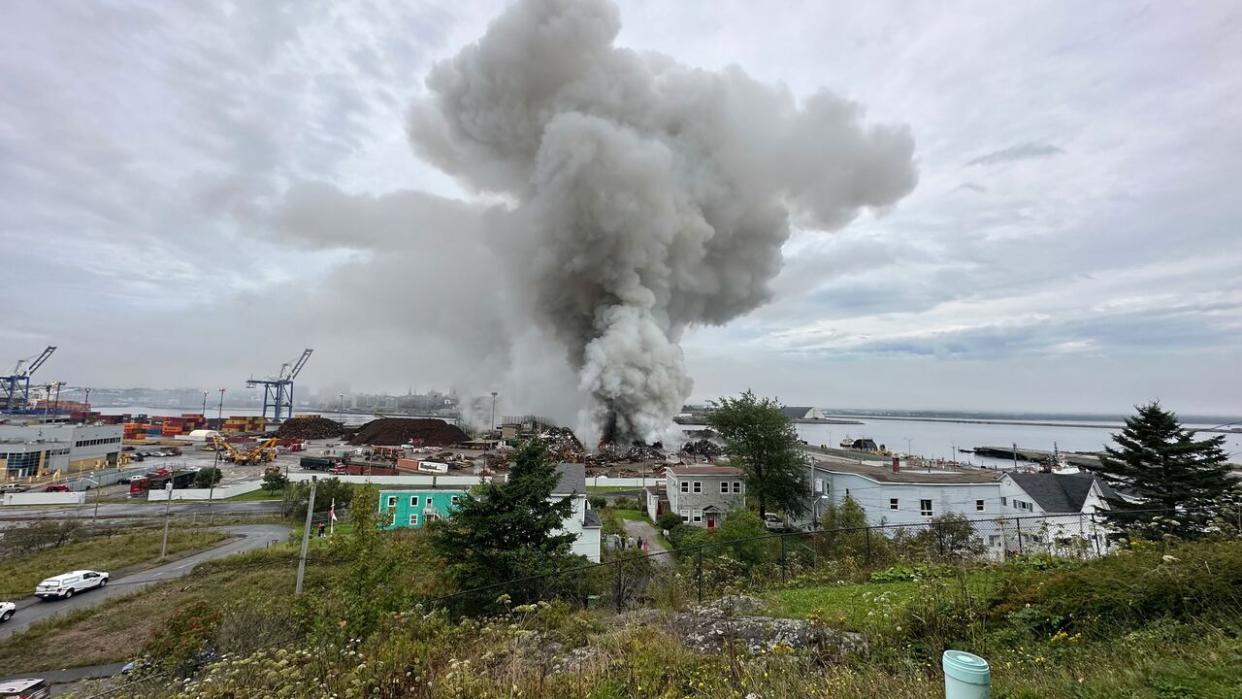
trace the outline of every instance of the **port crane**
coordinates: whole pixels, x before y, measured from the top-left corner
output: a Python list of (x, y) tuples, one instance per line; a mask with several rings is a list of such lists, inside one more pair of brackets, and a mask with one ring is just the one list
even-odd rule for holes
[(57, 346), (48, 346), (37, 357), (19, 360), (9, 376), (0, 376), (0, 390), (4, 391), (0, 399), (4, 412), (12, 412), (25, 409), (29, 406), (30, 383), (31, 376), (39, 369), (56, 350)]
[(266, 420), (269, 406), (273, 408), (272, 422), (278, 423), (291, 416), (293, 411), (293, 393), (294, 381), (300, 373), (313, 351), (307, 347), (296, 361), (283, 363), (277, 377), (264, 379), (248, 379), (246, 383), (248, 387), (260, 385), (264, 386), (264, 397), (263, 416)]

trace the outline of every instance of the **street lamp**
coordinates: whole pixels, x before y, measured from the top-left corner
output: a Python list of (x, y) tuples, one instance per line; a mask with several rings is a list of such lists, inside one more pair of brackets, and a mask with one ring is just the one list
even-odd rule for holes
[(498, 393), (496, 391), (492, 391), (491, 394), (493, 400), (492, 405), (491, 419), (490, 428), (491, 432), (495, 430), (495, 416), (496, 402)]

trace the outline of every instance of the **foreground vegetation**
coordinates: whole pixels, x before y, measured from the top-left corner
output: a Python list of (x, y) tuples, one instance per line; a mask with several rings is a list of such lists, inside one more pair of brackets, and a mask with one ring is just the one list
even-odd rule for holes
[[(858, 558), (845, 554), (802, 569), (779, 590), (735, 560), (713, 572), (735, 596), (765, 589), (758, 614), (805, 619), (814, 630), (862, 632), (863, 645), (772, 641), (756, 647), (740, 638), (723, 640), (723, 650), (705, 652), (676, 623), (695, 597), (684, 566), (657, 573), (633, 599), (660, 609), (613, 614), (604, 607), (583, 609), (576, 599), (515, 605), (500, 595), (499, 612), (485, 618), (451, 616), (446, 606), (424, 602), (452, 589), (439, 572), (443, 564), (425, 530), (370, 538), (355, 530), (317, 548), (323, 561), (311, 567), (309, 594), (289, 601), (291, 552), (269, 552), (213, 564), (185, 598), (169, 597), (143, 604), (142, 610), (176, 606), (148, 632), (149, 680), (125, 686), (131, 696), (224, 697), (240, 696), (449, 697), (844, 697), (877, 696), (922, 699), (940, 692), (939, 653), (948, 646), (978, 653), (992, 661), (995, 697), (1237, 697), (1242, 690), (1236, 664), (1242, 660), (1242, 542), (1233, 540), (1139, 545), (1097, 562), (1021, 557), (1002, 565), (893, 564), (879, 569), (865, 569)], [(280, 560), (277, 569), (258, 572), (246, 566), (265, 560)], [(143, 614), (116, 603), (111, 618)], [(168, 679), (182, 675), (189, 681), (174, 685)]]
[[(11, 530), (6, 538), (6, 555), (0, 559), (0, 599), (22, 598), (32, 594), (36, 585), (45, 578), (78, 569), (89, 569), (115, 572), (141, 564), (155, 564), (159, 558), (164, 530), (158, 527), (119, 530), (110, 528), (94, 530), (71, 523), (41, 523), (25, 528), (31, 531)], [(208, 548), (228, 537), (219, 532), (177, 527), (169, 529), (168, 555), (177, 556)], [(29, 538), (29, 546), (16, 542)]]

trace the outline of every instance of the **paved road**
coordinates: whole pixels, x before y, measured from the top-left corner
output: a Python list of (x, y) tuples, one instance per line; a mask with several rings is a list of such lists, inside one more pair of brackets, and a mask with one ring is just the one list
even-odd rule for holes
[[(282, 504), (279, 499), (270, 501), (242, 501), (238, 502), (218, 501), (210, 503), (203, 501), (174, 501), (169, 508), (172, 515), (205, 514), (210, 511), (217, 514), (252, 515), (279, 514)], [(94, 503), (84, 505), (70, 506), (28, 507), (0, 507), (0, 521), (16, 521), (49, 518), (54, 519), (74, 518), (87, 519), (96, 517)], [(129, 503), (102, 503), (98, 505), (98, 519), (146, 517), (163, 517), (165, 504), (143, 502)]]
[(667, 553), (667, 549), (661, 542), (657, 531), (653, 525), (643, 520), (623, 520), (623, 526), (628, 534), (636, 538), (642, 538), (647, 545), (647, 552), (654, 556), (651, 560), (664, 565), (671, 565), (675, 563), (671, 555), (658, 556), (654, 554)]
[(190, 573), (197, 564), (209, 560), (265, 547), (272, 543), (286, 540), (290, 529), (280, 524), (227, 526), (219, 529), (239, 537), (219, 546), (163, 565), (119, 578), (112, 579), (106, 587), (85, 592), (70, 599), (44, 602), (32, 596), (16, 602), (18, 607), (15, 616), (8, 622), (0, 626), (0, 641), (24, 630), (34, 623), (61, 614), (98, 605), (108, 599), (129, 595), (150, 585), (184, 576)]
[[(43, 671), (0, 677), (0, 682), (16, 679), (31, 678), (42, 678), (50, 685), (63, 685), (86, 680), (110, 677), (120, 674), (125, 663), (90, 666), (50, 671)], [(69, 691), (70, 688), (57, 689), (53, 688), (52, 696), (58, 696), (63, 691)]]

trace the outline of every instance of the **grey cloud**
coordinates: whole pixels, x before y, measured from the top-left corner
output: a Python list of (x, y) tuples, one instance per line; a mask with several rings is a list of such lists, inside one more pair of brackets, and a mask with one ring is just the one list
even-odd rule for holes
[(988, 165), (1021, 160), (1044, 158), (1065, 153), (1063, 149), (1051, 144), (1034, 142), (1030, 142), (989, 152), (966, 161), (966, 166)]

